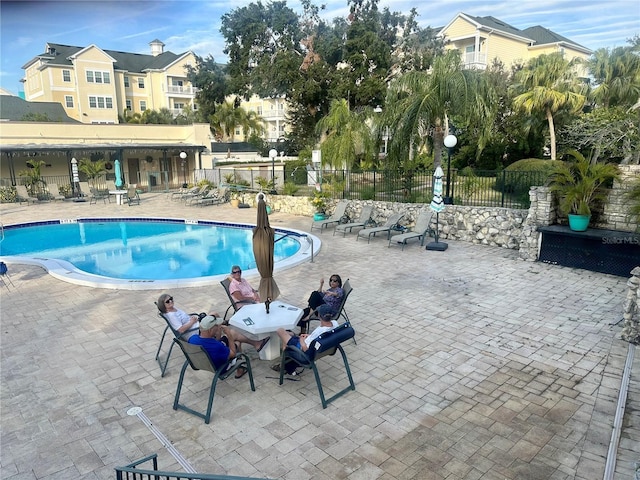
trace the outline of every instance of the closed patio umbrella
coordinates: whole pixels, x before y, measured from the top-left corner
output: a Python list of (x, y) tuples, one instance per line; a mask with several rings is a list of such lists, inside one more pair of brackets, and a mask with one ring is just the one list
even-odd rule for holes
[(122, 175), (122, 171), (120, 162), (117, 158), (114, 163), (115, 163), (115, 184), (117, 189), (121, 189), (123, 185)]
[(439, 242), (439, 213), (445, 209), (445, 206), (442, 195), (443, 191), (443, 184), (442, 179), (444, 175), (442, 168), (439, 165), (434, 172), (434, 185), (433, 189), (434, 195), (432, 202), (430, 204), (430, 209), (436, 213), (436, 221), (435, 242), (427, 243), (426, 250), (444, 251), (448, 248), (448, 244), (443, 242)]
[(257, 210), (257, 222), (256, 226), (253, 230), (253, 250), (258, 270), (261, 276), (259, 288), (260, 300), (265, 301), (269, 298), (274, 301), (280, 294), (278, 286), (273, 278), (274, 258), (274, 229), (270, 227), (263, 194), (259, 194), (259, 198)]

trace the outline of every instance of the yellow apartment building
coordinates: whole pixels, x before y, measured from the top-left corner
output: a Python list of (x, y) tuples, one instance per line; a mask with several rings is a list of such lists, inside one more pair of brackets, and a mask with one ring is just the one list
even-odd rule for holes
[(159, 40), (150, 41), (151, 54), (139, 54), (106, 50), (94, 45), (81, 47), (47, 43), (44, 52), (34, 57), (22, 67), (25, 72), (23, 80), (25, 99), (32, 102), (57, 102), (61, 104), (69, 117), (83, 123), (96, 124), (118, 124), (118, 115), (122, 115), (126, 109), (130, 114), (141, 113), (148, 109), (157, 110), (167, 107), (176, 117), (188, 104), (197, 109), (194, 101), (197, 90), (188, 82), (186, 66), (196, 66), (195, 56), (191, 51), (177, 54), (164, 50), (164, 44)]
[[(530, 59), (545, 54), (560, 52), (569, 60), (576, 58), (585, 60), (591, 55), (592, 51), (556, 33), (541, 26), (534, 26), (521, 30), (491, 16), (478, 17), (459, 12), (437, 35), (445, 40), (447, 49), (455, 49), (460, 50), (465, 68), (485, 69), (496, 59), (502, 62), (508, 70), (515, 63), (525, 63)], [(586, 70), (582, 68), (577, 72), (581, 76), (586, 76)]]

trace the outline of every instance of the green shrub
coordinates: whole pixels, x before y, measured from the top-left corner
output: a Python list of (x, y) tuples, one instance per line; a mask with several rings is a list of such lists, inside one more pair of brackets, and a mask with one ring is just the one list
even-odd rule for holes
[(0, 187), (0, 202), (3, 203), (12, 203), (16, 201), (17, 193), (15, 188), (13, 187)]
[(497, 174), (495, 188), (499, 191), (513, 194), (517, 197), (525, 195), (528, 197), (528, 193), (531, 186), (541, 186), (547, 184), (549, 179), (555, 168), (564, 163), (556, 160), (547, 160), (530, 158), (517, 161), (507, 167), (504, 171)]
[(293, 196), (299, 189), (299, 188), (294, 182), (288, 181), (284, 183), (283, 190), (283, 194), (285, 195), (289, 195)]

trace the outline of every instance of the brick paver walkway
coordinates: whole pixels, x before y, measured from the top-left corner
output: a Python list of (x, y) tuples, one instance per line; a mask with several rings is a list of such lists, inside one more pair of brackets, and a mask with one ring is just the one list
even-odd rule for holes
[[(137, 405), (198, 472), (285, 479), (385, 479), (602, 479), (628, 344), (618, 339), (626, 278), (519, 260), (515, 251), (451, 241), (447, 252), (429, 252), (416, 246), (390, 249), (382, 238), (368, 243), (324, 232), (322, 249), (316, 260), (275, 274), (285, 300), (302, 305), (321, 277), (336, 273), (350, 279), (354, 290), (347, 306), (359, 343), (345, 345), (357, 387), (322, 410), (311, 372), (279, 386), (269, 362), (259, 360), (251, 347), (257, 390), (250, 392), (247, 379), (230, 379), (218, 385), (211, 424), (171, 407), (183, 356), (175, 350), (166, 377), (161, 378), (154, 356), (163, 328), (152, 305), (160, 290), (120, 291), (76, 286), (56, 280), (37, 267), (9, 265), (14, 288), (1, 287), (1, 479), (114, 479), (113, 468), (157, 451), (162, 469), (181, 469), (142, 421), (125, 412)], [(90, 205), (67, 202), (38, 205), (0, 205), (3, 223), (87, 216), (157, 216), (255, 222), (255, 210), (232, 209), (229, 205), (200, 208), (182, 206), (162, 194), (143, 194), (141, 206)], [(633, 461), (640, 461), (638, 408), (640, 357), (637, 353), (615, 478), (633, 478)], [(226, 308), (226, 298), (221, 285), (171, 290), (178, 307), (200, 311)], [(184, 401), (204, 406), (211, 377), (208, 373), (188, 371)], [(346, 382), (337, 358), (320, 362), (325, 388)], [(308, 230), (311, 219), (273, 212), (271, 224)]]

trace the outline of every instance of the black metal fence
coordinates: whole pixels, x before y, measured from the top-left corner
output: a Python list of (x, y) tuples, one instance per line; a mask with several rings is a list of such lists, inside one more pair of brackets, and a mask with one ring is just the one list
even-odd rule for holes
[[(285, 181), (276, 183), (278, 193), (300, 196), (313, 196), (316, 184), (320, 184), (327, 196), (336, 199), (372, 200), (409, 203), (430, 203), (433, 198), (433, 171), (415, 171), (411, 172), (387, 170), (365, 171), (330, 170), (320, 171), (297, 169), (285, 169), (284, 176)], [(466, 169), (464, 171), (450, 170), (448, 183), (446, 175), (443, 180), (444, 196), (451, 196), (454, 204), (470, 206), (491, 206), (526, 209), (530, 206), (529, 191), (531, 186), (545, 185), (548, 174), (541, 172), (478, 171), (471, 172)], [(260, 189), (260, 185), (253, 180), (255, 176), (250, 168), (227, 168), (199, 171), (197, 177), (214, 181), (226, 178), (232, 173), (235, 179), (241, 179), (249, 188)]]

